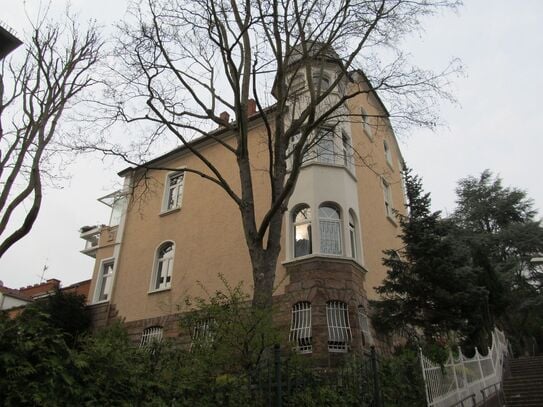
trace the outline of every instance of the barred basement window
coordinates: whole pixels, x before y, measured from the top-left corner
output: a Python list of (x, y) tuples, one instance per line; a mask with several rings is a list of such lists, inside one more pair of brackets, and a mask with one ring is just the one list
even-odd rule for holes
[(352, 339), (352, 335), (349, 321), (347, 304), (341, 301), (329, 301), (326, 305), (326, 312), (328, 331), (328, 350), (331, 352), (347, 352)]
[(368, 317), (366, 314), (364, 307), (361, 304), (358, 308), (358, 316), (362, 339), (362, 345), (365, 347), (372, 346), (374, 342), (372, 336), (370, 326), (370, 322)]
[(206, 346), (212, 344), (214, 340), (214, 327), (216, 323), (214, 319), (208, 318), (196, 322), (192, 330), (191, 341), (191, 349), (196, 346)]
[(292, 310), (291, 330), (290, 331), (289, 340), (295, 344), (294, 350), (300, 353), (312, 353), (311, 313), (311, 302), (303, 301), (293, 305)]
[(161, 341), (163, 336), (163, 328), (160, 326), (154, 326), (144, 329), (141, 338), (140, 347), (142, 347), (148, 346), (152, 343)]

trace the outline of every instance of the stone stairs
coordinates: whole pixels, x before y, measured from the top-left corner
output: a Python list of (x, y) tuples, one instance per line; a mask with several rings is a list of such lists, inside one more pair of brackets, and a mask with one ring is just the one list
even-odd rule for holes
[(543, 407), (543, 356), (535, 357), (523, 357), (515, 359), (511, 359), (509, 363), (510, 369), (510, 373), (509, 377), (505, 378), (503, 384), (503, 388), (505, 396), (506, 407)]

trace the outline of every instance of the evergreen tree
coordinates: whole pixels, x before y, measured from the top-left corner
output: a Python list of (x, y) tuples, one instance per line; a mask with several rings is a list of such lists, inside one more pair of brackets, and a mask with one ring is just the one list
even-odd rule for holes
[(381, 286), (376, 289), (383, 299), (373, 303), (376, 313), (374, 320), (376, 327), (386, 332), (398, 331), (409, 336), (418, 336), (422, 333), (428, 339), (436, 339), (447, 335), (452, 332), (458, 332), (464, 337), (474, 337), (481, 324), (481, 316), (487, 294), (485, 290), (477, 284), (478, 271), (471, 262), (469, 250), (461, 239), (456, 238), (454, 223), (442, 220), (439, 212), (430, 212), (430, 193), (424, 193), (420, 178), (407, 171), (405, 177), (408, 215), (397, 215), (401, 226), (401, 238), (404, 244), (400, 251), (386, 250), (383, 264), (389, 268), (387, 277)]
[(541, 267), (530, 261), (535, 257), (540, 257), (543, 252), (543, 229), (539, 221), (535, 220), (536, 212), (533, 208), (533, 203), (524, 191), (514, 188), (504, 187), (500, 178), (485, 170), (479, 178), (471, 177), (460, 180), (457, 189), (457, 208), (452, 218), (457, 225), (461, 236), (469, 245), (473, 261), (480, 271), (478, 283), (486, 288), (489, 294), (488, 301), (488, 312), (491, 325), (496, 323), (507, 330), (508, 335), (519, 350), (528, 348), (532, 350), (534, 341), (543, 342), (543, 331), (542, 327), (543, 301), (541, 286), (542, 278)]

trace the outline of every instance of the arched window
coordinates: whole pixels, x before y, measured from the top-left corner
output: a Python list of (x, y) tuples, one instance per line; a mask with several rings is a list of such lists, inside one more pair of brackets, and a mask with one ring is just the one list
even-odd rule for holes
[(307, 205), (303, 205), (294, 210), (292, 216), (294, 243), (294, 257), (304, 256), (312, 253), (311, 224), (311, 210)]
[(143, 330), (142, 336), (141, 338), (140, 347), (150, 346), (149, 345), (154, 342), (159, 342), (162, 340), (163, 334), (163, 328), (160, 326), (153, 326)]
[(306, 301), (302, 301), (293, 305), (292, 310), (291, 328), (289, 338), (290, 341), (295, 344), (295, 350), (301, 353), (310, 353), (312, 350), (311, 316), (311, 303)]
[(158, 248), (155, 264), (151, 290), (161, 290), (170, 288), (173, 268), (174, 254), (174, 244), (171, 242), (166, 242)]
[(331, 352), (347, 352), (352, 338), (352, 335), (349, 320), (348, 311), (348, 307), (346, 303), (341, 301), (328, 301), (326, 304), (326, 312), (328, 331), (328, 350)]
[(342, 255), (341, 240), (341, 219), (339, 210), (334, 206), (330, 204), (325, 204), (319, 207), (320, 244), (321, 253), (327, 254)]
[(356, 226), (356, 221), (353, 213), (351, 209), (349, 212), (349, 221), (348, 225), (350, 245), (351, 253), (351, 257), (356, 260), (359, 256), (358, 251), (359, 244), (358, 243), (357, 233), (358, 234)]
[(358, 315), (359, 323), (361, 334), (363, 347), (367, 347), (373, 345), (373, 340), (371, 332), (369, 319), (364, 308), (361, 304), (358, 308)]

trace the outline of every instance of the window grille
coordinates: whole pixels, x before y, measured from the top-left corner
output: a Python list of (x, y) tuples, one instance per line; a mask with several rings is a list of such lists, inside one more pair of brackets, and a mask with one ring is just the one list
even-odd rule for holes
[(208, 319), (203, 319), (196, 322), (192, 330), (191, 345), (191, 349), (195, 346), (210, 345), (214, 340), (214, 327), (216, 323), (214, 319), (210, 318), (206, 318)]
[(338, 210), (332, 206), (324, 205), (319, 208), (319, 217), (320, 235), (321, 253), (326, 254), (334, 254), (339, 255), (342, 253), (341, 246), (341, 232), (340, 215)]
[(346, 303), (339, 301), (329, 301), (326, 305), (326, 311), (328, 330), (328, 350), (331, 352), (347, 352), (352, 338), (351, 328), (349, 323), (348, 308)]
[(374, 343), (370, 327), (370, 322), (368, 317), (366, 314), (364, 307), (361, 304), (358, 308), (358, 316), (362, 339), (362, 345), (365, 347), (372, 346)]
[(290, 331), (289, 339), (295, 346), (295, 350), (300, 353), (312, 353), (311, 313), (311, 302), (303, 301), (293, 305), (292, 310), (291, 330)]
[(151, 343), (155, 342), (159, 342), (162, 340), (163, 334), (163, 328), (160, 326), (155, 326), (144, 329), (142, 334), (140, 346), (141, 347), (149, 346)]

